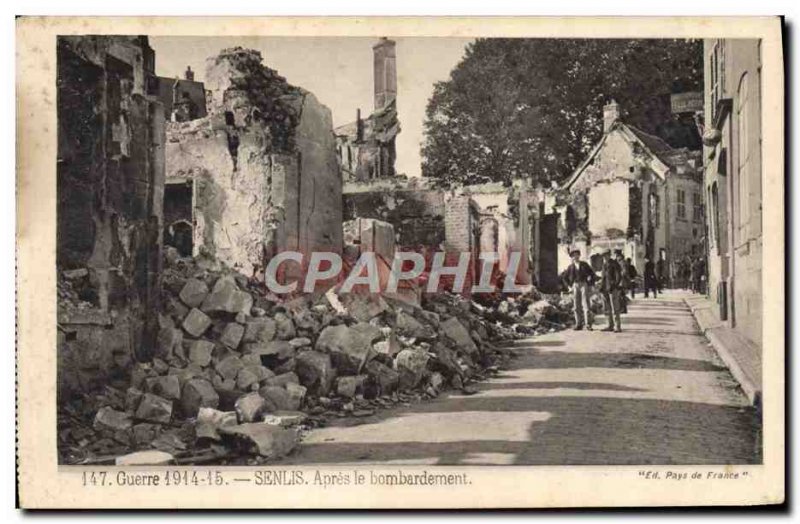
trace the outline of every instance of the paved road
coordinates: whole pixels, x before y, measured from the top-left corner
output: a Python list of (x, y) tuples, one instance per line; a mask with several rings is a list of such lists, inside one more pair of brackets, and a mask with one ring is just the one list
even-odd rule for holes
[(383, 411), (368, 419), (342, 419), (325, 428), (313, 431), (286, 463), (505, 464), (714, 464), (761, 462), (757, 417), (731, 376), (702, 337), (680, 295), (675, 293), (653, 299), (636, 299), (629, 307), (629, 314), (623, 317), (623, 334), (567, 331), (517, 341), (519, 357), (497, 377), (478, 385), (479, 393), (472, 396), (452, 394), (405, 408)]

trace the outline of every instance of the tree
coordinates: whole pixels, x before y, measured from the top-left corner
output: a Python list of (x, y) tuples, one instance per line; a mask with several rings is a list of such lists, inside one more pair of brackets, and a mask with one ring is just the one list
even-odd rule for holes
[(560, 181), (569, 175), (602, 135), (602, 107), (612, 99), (620, 103), (624, 121), (654, 135), (661, 124), (671, 119), (669, 94), (702, 89), (702, 42), (697, 40), (521, 39), (479, 39), (467, 47), (464, 57), (451, 73), (449, 80), (437, 83), (426, 110), (425, 137), (422, 149), (424, 176), (436, 179), (441, 185), (478, 183), (489, 181), (509, 182), (518, 178), (544, 182)]

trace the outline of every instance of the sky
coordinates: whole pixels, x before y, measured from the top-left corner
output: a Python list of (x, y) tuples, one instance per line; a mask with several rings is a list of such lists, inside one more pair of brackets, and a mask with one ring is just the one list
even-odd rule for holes
[[(191, 66), (197, 81), (204, 81), (206, 58), (216, 55), (223, 48), (238, 46), (260, 50), (266, 66), (276, 70), (292, 84), (312, 92), (324, 104), (331, 109), (335, 127), (354, 121), (358, 107), (366, 117), (373, 111), (373, 75), (372, 46), (379, 39), (364, 37), (188, 37), (150, 36), (149, 41), (156, 54), (156, 71), (159, 76), (182, 77), (187, 66)], [(396, 43), (396, 56), (398, 80), (397, 106), (402, 131), (397, 138), (397, 172), (412, 176), (421, 176), (420, 146), (423, 139), (423, 124), (426, 106), (435, 82), (448, 79), (451, 71), (463, 57), (465, 47), (473, 38), (432, 37), (392, 38)]]

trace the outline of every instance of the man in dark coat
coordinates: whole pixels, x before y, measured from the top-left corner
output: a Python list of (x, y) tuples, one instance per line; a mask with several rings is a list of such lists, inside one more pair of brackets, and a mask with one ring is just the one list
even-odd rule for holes
[(585, 324), (587, 330), (592, 330), (592, 325), (591, 312), (589, 306), (589, 299), (595, 280), (595, 274), (591, 267), (585, 262), (580, 260), (581, 254), (579, 250), (572, 250), (570, 254), (572, 261), (569, 266), (562, 274), (562, 281), (571, 291), (573, 295), (574, 312), (575, 320), (575, 330), (581, 330)]
[(644, 290), (645, 298), (649, 298), (649, 291), (652, 291), (654, 298), (657, 298), (657, 280), (655, 270), (655, 265), (649, 257), (645, 258), (644, 275), (643, 277), (644, 281)]
[(621, 332), (621, 324), (620, 315), (621, 311), (620, 296), (621, 289), (622, 271), (618, 263), (612, 259), (610, 250), (604, 251), (602, 274), (599, 288), (602, 294), (608, 319), (608, 326), (601, 331), (612, 331)]
[(617, 249), (614, 252), (615, 259), (620, 267), (620, 290), (619, 297), (621, 313), (623, 314), (627, 314), (627, 291), (631, 288), (632, 284), (625, 262), (625, 259), (621, 250)]
[(663, 252), (662, 252), (659, 259), (656, 263), (655, 271), (656, 277), (656, 284), (658, 292), (662, 294), (666, 283), (666, 262), (663, 257)]
[(637, 285), (636, 282), (638, 275), (636, 268), (633, 264), (631, 258), (627, 258), (623, 267), (623, 269), (627, 271), (631, 284), (630, 291), (631, 299), (635, 299), (635, 293)]

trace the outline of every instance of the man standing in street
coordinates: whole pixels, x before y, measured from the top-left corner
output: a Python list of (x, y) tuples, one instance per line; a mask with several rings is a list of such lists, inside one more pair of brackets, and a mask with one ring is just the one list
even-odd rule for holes
[(620, 268), (620, 279), (619, 300), (621, 312), (623, 314), (627, 314), (627, 293), (632, 284), (630, 278), (625, 262), (625, 259), (621, 250), (617, 248), (614, 252), (615, 260)]
[(659, 254), (659, 259), (656, 264), (655, 270), (656, 278), (656, 283), (657, 289), (659, 293), (663, 293), (663, 290), (666, 284), (666, 267), (665, 254), (663, 250)]
[(617, 262), (611, 258), (611, 250), (606, 250), (603, 255), (603, 264), (601, 281), (599, 286), (603, 296), (606, 312), (608, 319), (608, 326), (601, 331), (612, 331), (621, 332), (620, 305), (621, 269)]
[(645, 298), (649, 298), (649, 292), (652, 291), (654, 298), (657, 298), (657, 288), (655, 266), (652, 260), (648, 256), (645, 261), (643, 280), (644, 280), (644, 292)]
[(629, 279), (631, 283), (630, 290), (631, 299), (635, 299), (635, 293), (637, 285), (636, 282), (638, 275), (636, 268), (633, 264), (631, 258), (627, 258), (623, 267), (624, 270), (627, 271)]
[(579, 250), (571, 250), (570, 254), (572, 261), (569, 266), (562, 274), (562, 282), (572, 290), (575, 320), (575, 330), (582, 330), (584, 325), (591, 331), (592, 327), (591, 313), (589, 307), (589, 298), (595, 279), (595, 274), (591, 267), (585, 262), (580, 260), (581, 255)]

